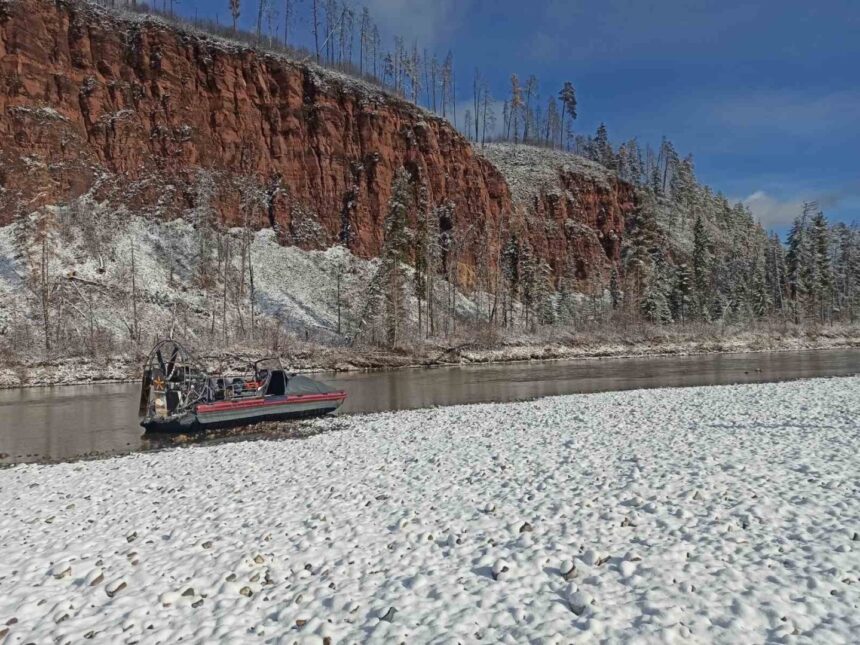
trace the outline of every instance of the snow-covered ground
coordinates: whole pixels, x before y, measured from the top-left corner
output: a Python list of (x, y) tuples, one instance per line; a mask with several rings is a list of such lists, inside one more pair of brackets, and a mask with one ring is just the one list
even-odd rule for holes
[[(116, 336), (127, 336), (132, 317), (130, 254), (133, 245), (136, 253), (136, 275), (141, 323), (145, 334), (162, 333), (173, 326), (182, 329), (183, 322), (173, 323), (186, 309), (191, 312), (192, 327), (205, 326), (205, 316), (201, 312), (220, 311), (218, 283), (209, 294), (195, 284), (192, 262), (197, 238), (194, 227), (186, 220), (161, 221), (123, 215), (119, 212), (105, 212), (103, 217), (112, 230), (100, 263), (87, 248), (87, 240), (73, 232), (52, 248), (50, 267), (52, 278), (61, 280), (74, 275), (88, 290), (98, 292), (92, 298), (96, 323)], [(368, 281), (375, 268), (374, 263), (358, 259), (339, 246), (322, 251), (305, 251), (296, 247), (279, 245), (271, 229), (256, 232), (250, 253), (255, 269), (257, 313), (280, 318), (286, 328), (313, 331), (326, 338), (336, 333), (337, 307), (336, 280), (340, 273), (344, 292)], [(27, 266), (14, 246), (15, 226), (0, 229), (0, 333), (27, 309), (26, 300), (29, 295), (24, 285)], [(226, 236), (233, 244), (230, 289), (237, 289), (242, 277), (240, 259), (241, 231), (235, 228)], [(231, 325), (237, 328), (235, 294), (230, 293), (228, 315)], [(220, 270), (213, 248), (211, 262), (216, 281)], [(73, 320), (73, 324), (83, 325), (85, 320)], [(343, 301), (343, 307), (354, 304)]]
[(559, 190), (559, 171), (574, 172), (601, 185), (608, 185), (614, 173), (603, 166), (580, 156), (563, 151), (520, 144), (502, 143), (491, 143), (475, 149), (478, 153), (488, 159), (504, 176), (515, 200), (528, 204), (540, 191), (553, 192)]
[[(192, 344), (213, 329), (220, 340), (236, 341), (250, 324), (250, 288), (247, 268), (242, 260), (243, 236), (240, 228), (204, 234), (192, 224), (193, 212), (185, 219), (163, 220), (130, 215), (84, 198), (79, 209), (47, 208), (55, 225), (49, 240), (47, 264), (52, 296), (51, 319), (54, 327), (62, 314), (62, 326), (79, 340), (77, 347), (85, 346), (92, 326), (118, 346), (128, 345), (135, 318), (131, 277), (135, 277), (138, 319), (144, 344), (155, 338), (178, 335)], [(367, 289), (379, 262), (358, 258), (340, 245), (317, 251), (280, 245), (272, 228), (254, 232), (247, 256), (253, 265), (255, 313), (260, 321), (271, 326), (276, 319), (281, 330), (319, 343), (339, 345), (356, 333), (365, 302)], [(41, 245), (31, 236), (25, 247), (15, 240), (22, 235), (17, 224), (0, 228), (0, 342), (29, 327), (28, 339), (41, 338), (42, 322), (37, 280), (42, 254)], [(470, 297), (457, 293), (457, 316), (473, 318), (489, 298), (485, 293)], [(205, 241), (211, 284), (205, 289), (199, 283), (201, 239)], [(226, 290), (218, 245), (229, 246), (230, 264)], [(27, 342), (16, 343), (22, 360), (40, 344), (28, 341), (36, 347), (24, 348)], [(447, 294), (448, 282), (437, 280), (437, 300)], [(81, 225), (75, 218), (82, 210), (90, 227)], [(414, 297), (404, 297), (409, 313), (414, 310)], [(135, 254), (134, 272), (131, 267), (132, 249)], [(338, 311), (342, 323), (338, 334)]]
[(102, 642), (322, 642), (534, 642), (856, 642), (860, 622), (860, 377), (779, 384), (630, 392), (551, 398), (525, 403), (458, 407), (315, 421), (304, 428), (324, 432), (305, 440), (242, 443), (51, 466), (20, 466), (0, 472), (0, 632), (10, 642)]

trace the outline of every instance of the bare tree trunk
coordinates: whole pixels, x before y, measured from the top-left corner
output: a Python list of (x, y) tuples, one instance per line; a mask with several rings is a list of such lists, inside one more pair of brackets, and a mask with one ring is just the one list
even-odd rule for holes
[(336, 286), (337, 308), (337, 333), (342, 334), (341, 294), (341, 289), (342, 273), (338, 271), (336, 279)]
[[(475, 142), (479, 142), (480, 138), (479, 124), (480, 118), (480, 75), (478, 70), (476, 67), (473, 83), (474, 118), (475, 138)], [(469, 128), (472, 124), (466, 124)]]
[(262, 33), (263, 19), (264, 13), (268, 3), (268, 0), (258, 0), (258, 13), (257, 18), (256, 33), (257, 41), (260, 42), (262, 38)]
[(434, 284), (435, 262), (434, 266), (430, 268), (428, 272), (427, 289), (428, 328), (430, 337), (435, 335), (434, 297)]
[(137, 302), (136, 275), (136, 270), (135, 249), (134, 240), (132, 237), (131, 244), (131, 266), (132, 298), (133, 320), (133, 334), (136, 345), (140, 345), (140, 332), (138, 315)]
[(318, 0), (313, 0), (312, 9), (313, 31), (316, 59), (317, 63), (320, 63), (319, 33), (318, 6)]
[(222, 331), (225, 344), (228, 342), (228, 335), (226, 319), (227, 319), (227, 303), (228, 281), (229, 276), (228, 272), (230, 257), (230, 245), (229, 238), (224, 238), (224, 262), (223, 281), (222, 306)]
[(423, 307), (423, 303), (420, 294), (416, 294), (417, 306), (417, 317), (418, 329), (417, 336), (420, 340), (422, 334), (423, 326), (422, 311)]
[(49, 301), (47, 243), (47, 236), (43, 236), (42, 240), (41, 259), (41, 293), (43, 324), (45, 351), (50, 352), (51, 348), (49, 326)]
[(292, 0), (285, 0), (284, 5), (284, 47), (288, 46), (289, 31), (293, 8), (292, 4)]
[(255, 315), (255, 290), (254, 277), (253, 264), (251, 252), (251, 247), (249, 244), (248, 251), (249, 286), (250, 309), (251, 317), (251, 333), (253, 338), (255, 334), (255, 326), (256, 322)]
[(399, 303), (400, 293), (399, 267), (396, 261), (392, 265), (390, 280), (390, 293), (386, 304), (387, 312), (387, 341), (390, 348), (395, 347), (398, 339), (398, 327), (400, 311)]

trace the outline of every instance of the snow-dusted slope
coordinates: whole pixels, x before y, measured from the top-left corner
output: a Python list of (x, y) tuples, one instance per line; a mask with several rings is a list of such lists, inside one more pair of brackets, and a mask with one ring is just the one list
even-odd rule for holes
[(580, 156), (563, 151), (520, 144), (502, 143), (491, 143), (475, 149), (478, 153), (492, 162), (505, 178), (516, 201), (527, 203), (542, 191), (549, 192), (558, 190), (559, 172), (573, 173), (599, 184), (607, 184), (614, 173), (603, 166)]
[[(79, 231), (72, 228), (70, 239), (51, 240), (49, 280), (61, 284), (66, 292), (75, 283), (81, 291), (71, 291), (77, 305), (92, 300), (98, 324), (117, 336), (127, 335), (133, 320), (131, 289), (131, 248), (135, 247), (135, 273), (144, 333), (165, 333), (175, 317), (182, 319), (186, 308), (190, 311), (192, 328), (206, 323), (198, 319), (204, 310), (220, 314), (218, 282), (223, 280), (214, 248), (211, 261), (213, 286), (208, 292), (198, 287), (194, 277), (195, 228), (184, 220), (164, 221), (118, 217), (108, 225), (116, 228), (105, 248), (101, 265), (88, 251)], [(257, 232), (252, 242), (250, 255), (255, 271), (256, 305), (259, 313), (279, 318), (288, 329), (314, 330), (322, 334), (335, 334), (337, 313), (336, 274), (341, 273), (344, 292), (357, 289), (372, 276), (374, 263), (357, 259), (339, 246), (321, 251), (307, 251), (278, 244), (271, 229)], [(25, 321), (23, 303), (28, 295), (23, 278), (27, 273), (24, 261), (13, 247), (14, 226), (0, 230), (0, 328)], [(228, 321), (236, 318), (235, 298), (240, 279), (241, 231), (235, 230), (225, 235), (232, 247), (231, 275), (228, 279)], [(69, 315), (73, 325), (86, 325), (87, 312), (72, 311)], [(41, 248), (33, 248), (33, 262), (41, 261)], [(38, 327), (39, 321), (29, 317), (30, 324)], [(180, 330), (183, 323), (173, 323)], [(249, 290), (246, 276), (245, 294)]]
[(436, 642), (766, 642), (849, 643), (860, 633), (860, 488), (860, 378), (764, 385), (632, 392), (545, 399), (529, 403), (474, 406), (323, 420), (304, 428), (325, 433), (302, 441), (241, 443), (54, 466), (21, 466), (0, 472), (0, 632), (11, 642), (237, 642)]
[[(246, 240), (242, 229), (202, 231), (193, 225), (194, 213), (189, 211), (187, 219), (166, 220), (136, 216), (85, 200), (79, 209), (52, 208), (45, 211), (53, 224), (45, 250), (48, 266), (47, 278), (51, 295), (50, 324), (85, 346), (91, 341), (91, 320), (100, 344), (122, 348), (128, 343), (134, 324), (133, 274), (137, 297), (138, 322), (144, 344), (156, 336), (177, 335), (193, 343), (198, 340), (239, 343), (250, 338), (251, 289), (248, 262), (253, 265), (254, 309), (258, 322), (317, 342), (338, 344), (355, 332), (366, 300), (367, 288), (377, 268), (377, 261), (358, 258), (340, 245), (316, 252), (279, 244), (273, 229), (262, 229)], [(43, 249), (35, 234), (20, 236), (20, 223), (0, 228), (0, 345), (14, 343), (20, 359), (40, 345), (15, 339), (41, 338), (40, 278)], [(464, 316), (475, 315), (477, 303), (458, 293), (457, 312)], [(415, 308), (410, 289), (406, 289), (407, 316)], [(447, 292), (447, 283), (438, 279), (438, 297)], [(410, 269), (406, 268), (406, 285), (411, 285)], [(35, 230), (36, 214), (27, 219)], [(226, 276), (223, 257), (230, 256)], [(249, 243), (245, 264), (242, 248)], [(201, 254), (201, 243), (208, 249)]]

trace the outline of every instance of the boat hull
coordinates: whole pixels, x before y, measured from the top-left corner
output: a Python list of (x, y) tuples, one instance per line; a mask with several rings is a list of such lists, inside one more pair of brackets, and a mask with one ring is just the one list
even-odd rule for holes
[(141, 425), (150, 433), (180, 433), (211, 429), (219, 429), (243, 426), (268, 421), (276, 421), (323, 416), (337, 410), (343, 403), (346, 398), (346, 392), (333, 392), (324, 394), (290, 395), (253, 400), (223, 401), (198, 405), (194, 413), (190, 413), (178, 418), (144, 420)]

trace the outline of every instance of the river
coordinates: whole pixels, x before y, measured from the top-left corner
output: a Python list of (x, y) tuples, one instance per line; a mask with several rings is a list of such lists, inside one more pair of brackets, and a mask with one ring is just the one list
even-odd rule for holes
[[(683, 357), (620, 358), (516, 363), (317, 375), (319, 379), (346, 390), (350, 396), (339, 415), (468, 403), (518, 401), (554, 395), (635, 389), (784, 381), (806, 378), (860, 375), (860, 349), (817, 351), (702, 355)], [(165, 447), (174, 439), (151, 439), (143, 436), (136, 415), (140, 387), (135, 384), (117, 384), (0, 390), (0, 464), (72, 460), (89, 456), (118, 454)]]

